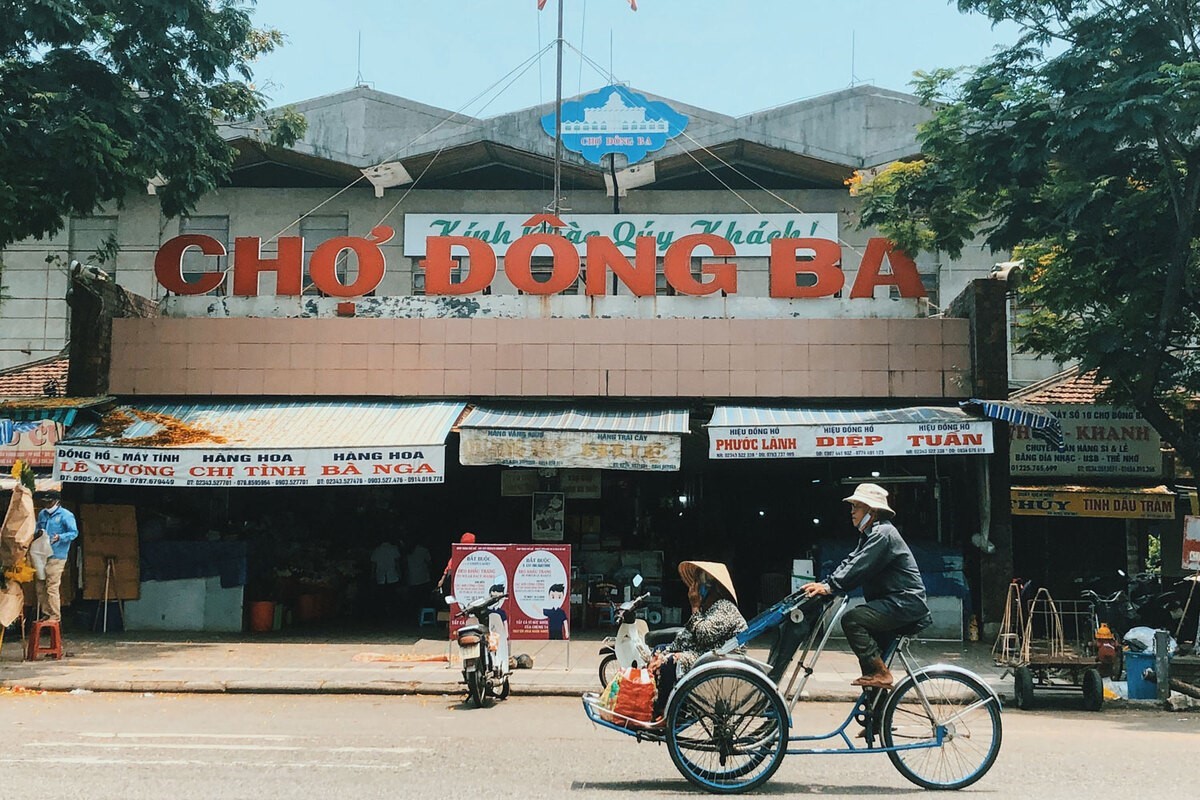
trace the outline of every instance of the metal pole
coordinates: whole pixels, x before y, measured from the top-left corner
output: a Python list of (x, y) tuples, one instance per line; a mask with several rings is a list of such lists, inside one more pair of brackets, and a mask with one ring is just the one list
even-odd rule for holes
[(617, 172), (615, 166), (616, 153), (610, 153), (610, 172), (613, 184), (613, 214), (620, 214), (619, 201), (619, 187), (617, 181)]
[(1170, 687), (1168, 647), (1169, 633), (1164, 630), (1156, 630), (1154, 636), (1154, 643), (1156, 690), (1156, 699), (1160, 702), (1164, 702), (1169, 699), (1171, 691)]
[(563, 35), (564, 15), (563, 0), (559, 0), (558, 5), (557, 38), (556, 42), (557, 50), (556, 85), (554, 184), (554, 194), (551, 206), (552, 213), (557, 216), (560, 209), (561, 185), (562, 133), (561, 111), (562, 107), (562, 76), (563, 54)]

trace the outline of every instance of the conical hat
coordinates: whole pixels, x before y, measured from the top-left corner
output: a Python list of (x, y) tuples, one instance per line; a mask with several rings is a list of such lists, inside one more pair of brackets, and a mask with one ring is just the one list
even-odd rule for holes
[(727, 590), (735, 603), (737, 602), (737, 595), (728, 569), (725, 564), (718, 562), (696, 561), (684, 561), (679, 564), (679, 575), (690, 585), (696, 581), (698, 572), (703, 571), (709, 575)]

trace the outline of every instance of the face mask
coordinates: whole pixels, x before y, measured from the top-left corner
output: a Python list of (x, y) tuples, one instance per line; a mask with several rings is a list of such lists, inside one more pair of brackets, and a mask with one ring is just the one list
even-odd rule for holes
[(873, 521), (870, 511), (865, 512), (857, 527), (860, 532), (866, 531)]
[(698, 586), (698, 594), (701, 600), (706, 599), (709, 593), (709, 587), (706, 581), (701, 581)]

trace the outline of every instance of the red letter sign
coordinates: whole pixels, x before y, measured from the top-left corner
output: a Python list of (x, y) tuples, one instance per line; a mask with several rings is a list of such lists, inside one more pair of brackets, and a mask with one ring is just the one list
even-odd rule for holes
[[(770, 276), (770, 286), (769, 293), (771, 297), (792, 299), (832, 296), (843, 288), (845, 280), (844, 273), (838, 267), (841, 256), (840, 246), (832, 240), (811, 238), (781, 238), (771, 241)], [(796, 279), (797, 274), (810, 274), (816, 277), (816, 283), (811, 286), (798, 286)], [(815, 258), (810, 261), (801, 261), (796, 258), (797, 252), (803, 250), (811, 251)]]
[(669, 284), (680, 293), (690, 295), (707, 295), (723, 290), (729, 295), (737, 292), (736, 263), (706, 264), (702, 265), (702, 273), (713, 276), (713, 280), (702, 283), (695, 280), (691, 275), (690, 264), (693, 251), (699, 246), (707, 246), (715, 257), (734, 257), (737, 251), (728, 240), (712, 234), (692, 234), (681, 238), (671, 245), (664, 257), (664, 273)]
[(587, 264), (585, 294), (590, 295), (606, 295), (607, 274), (609, 269), (628, 287), (634, 296), (654, 296), (657, 261), (655, 237), (636, 237), (635, 267), (611, 239), (593, 236), (586, 239), (586, 252)]
[[(491, 284), (496, 272), (496, 255), (489, 245), (476, 237), (428, 237), (426, 256), (419, 264), (426, 272), (425, 295), (464, 295), (482, 292)], [(453, 270), (459, 266), (451, 251), (456, 245), (468, 251), (468, 274), (456, 283), (451, 280)]]
[[(372, 230), (370, 238), (352, 237), (336, 237), (319, 245), (310, 259), (309, 272), (311, 280), (326, 295), (337, 297), (356, 297), (366, 295), (378, 287), (385, 274), (385, 258), (379, 246), (390, 240), (395, 232), (391, 227), (381, 226)], [(341, 283), (336, 270), (337, 258), (343, 250), (350, 250), (357, 256), (357, 279), (348, 286)]]
[(190, 247), (198, 247), (203, 254), (210, 256), (226, 256), (226, 247), (210, 235), (186, 234), (169, 239), (160, 249), (155, 258), (154, 269), (157, 280), (165, 289), (178, 295), (198, 295), (205, 294), (217, 288), (225, 280), (225, 274), (221, 272), (206, 273), (195, 283), (187, 283), (183, 277), (182, 260), (185, 251)]
[(261, 240), (257, 237), (238, 237), (235, 242), (235, 258), (233, 291), (236, 296), (254, 296), (258, 294), (260, 272), (277, 272), (276, 294), (283, 296), (298, 296), (302, 294), (303, 237), (280, 237), (277, 241), (278, 253), (275, 259), (264, 259), (261, 255)]
[[(579, 274), (579, 255), (575, 248), (565, 237), (555, 234), (530, 234), (519, 238), (509, 247), (505, 255), (505, 274), (516, 289), (530, 294), (545, 295), (560, 293), (574, 284)], [(545, 283), (534, 280), (531, 269), (531, 258), (533, 250), (542, 244), (551, 248), (553, 257), (553, 267), (551, 277)]]
[[(914, 262), (905, 252), (896, 248), (894, 244), (884, 238), (873, 238), (869, 240), (850, 294), (850, 298), (870, 298), (874, 296), (874, 289), (879, 285), (896, 286), (901, 296), (915, 298), (928, 296)], [(891, 275), (882, 275), (880, 272), (885, 255), (891, 266)]]

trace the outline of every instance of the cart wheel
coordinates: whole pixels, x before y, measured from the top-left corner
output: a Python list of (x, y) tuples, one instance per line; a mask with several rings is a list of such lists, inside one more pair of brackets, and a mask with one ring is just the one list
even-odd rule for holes
[(1102, 677), (1097, 669), (1085, 669), (1082, 682), (1083, 696), (1083, 706), (1086, 711), (1099, 711), (1102, 707), (1104, 698)]
[(742, 669), (716, 668), (680, 685), (675, 692), (666, 713), (668, 749), (677, 768), (694, 785), (712, 793), (732, 793), (748, 791), (767, 781), (781, 764), (788, 741), (789, 719), (784, 701), (765, 677)]
[(1032, 671), (1026, 666), (1016, 668), (1014, 675), (1014, 703), (1018, 709), (1026, 710), (1032, 707), (1034, 694), (1034, 679)]

